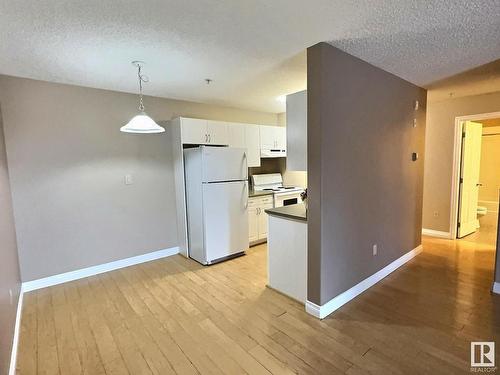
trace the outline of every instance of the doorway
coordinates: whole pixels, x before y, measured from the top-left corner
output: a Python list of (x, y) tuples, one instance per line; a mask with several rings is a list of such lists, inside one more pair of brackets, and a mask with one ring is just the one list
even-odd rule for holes
[(453, 238), (463, 238), (471, 241), (485, 243), (492, 245), (496, 243), (499, 200), (500, 178), (500, 113), (495, 113), (457, 118), (456, 124), (454, 181), (453, 192), (455, 196), (452, 202), (451, 232)]

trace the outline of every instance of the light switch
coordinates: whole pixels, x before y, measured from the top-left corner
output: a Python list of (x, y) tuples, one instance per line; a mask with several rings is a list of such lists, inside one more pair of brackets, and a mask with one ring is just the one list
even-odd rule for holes
[(134, 177), (130, 174), (126, 174), (125, 177), (125, 185), (130, 185), (134, 183), (133, 178)]
[(418, 154), (417, 152), (413, 152), (412, 155), (412, 161), (417, 161), (418, 159)]

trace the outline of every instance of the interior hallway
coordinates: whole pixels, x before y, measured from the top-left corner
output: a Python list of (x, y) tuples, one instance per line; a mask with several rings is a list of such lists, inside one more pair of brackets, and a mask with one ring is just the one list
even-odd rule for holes
[(368, 373), (391, 374), (435, 373), (444, 374), (470, 373), (470, 341), (500, 340), (500, 296), (490, 294), (495, 253), (491, 248), (468, 241), (452, 241), (424, 238), (424, 252), (375, 286), (322, 321), (307, 315), (303, 306), (265, 287), (266, 275), (266, 245), (251, 248), (247, 256), (210, 267), (203, 267), (180, 256), (172, 257), (29, 293), (25, 297), (17, 368), (19, 374), (116, 374), (218, 374), (259, 373), (356, 374)]

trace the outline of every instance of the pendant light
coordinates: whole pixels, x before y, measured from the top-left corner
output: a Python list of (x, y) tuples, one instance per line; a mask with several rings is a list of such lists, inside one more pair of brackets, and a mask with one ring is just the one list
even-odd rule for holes
[(133, 61), (132, 64), (137, 67), (138, 71), (139, 89), (140, 93), (139, 94), (139, 114), (135, 116), (124, 126), (120, 128), (120, 131), (128, 133), (161, 133), (165, 131), (165, 129), (157, 124), (154, 120), (145, 113), (144, 109), (142, 89), (142, 82), (149, 82), (149, 78), (141, 73), (142, 67), (144, 66), (144, 62), (140, 61)]

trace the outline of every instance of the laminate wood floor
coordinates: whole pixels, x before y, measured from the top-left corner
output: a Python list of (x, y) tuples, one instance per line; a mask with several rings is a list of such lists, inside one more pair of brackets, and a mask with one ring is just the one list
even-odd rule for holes
[(493, 248), (471, 242), (439, 240), (425, 238), (423, 253), (323, 321), (307, 316), (302, 305), (265, 287), (266, 281), (266, 245), (251, 248), (246, 256), (206, 268), (179, 255), (25, 294), (17, 367), (17, 374), (290, 374), (294, 373), (307, 374), (447, 374), (470, 373), (470, 341), (497, 341), (497, 353), (500, 346), (500, 296), (490, 294), (494, 256)]

